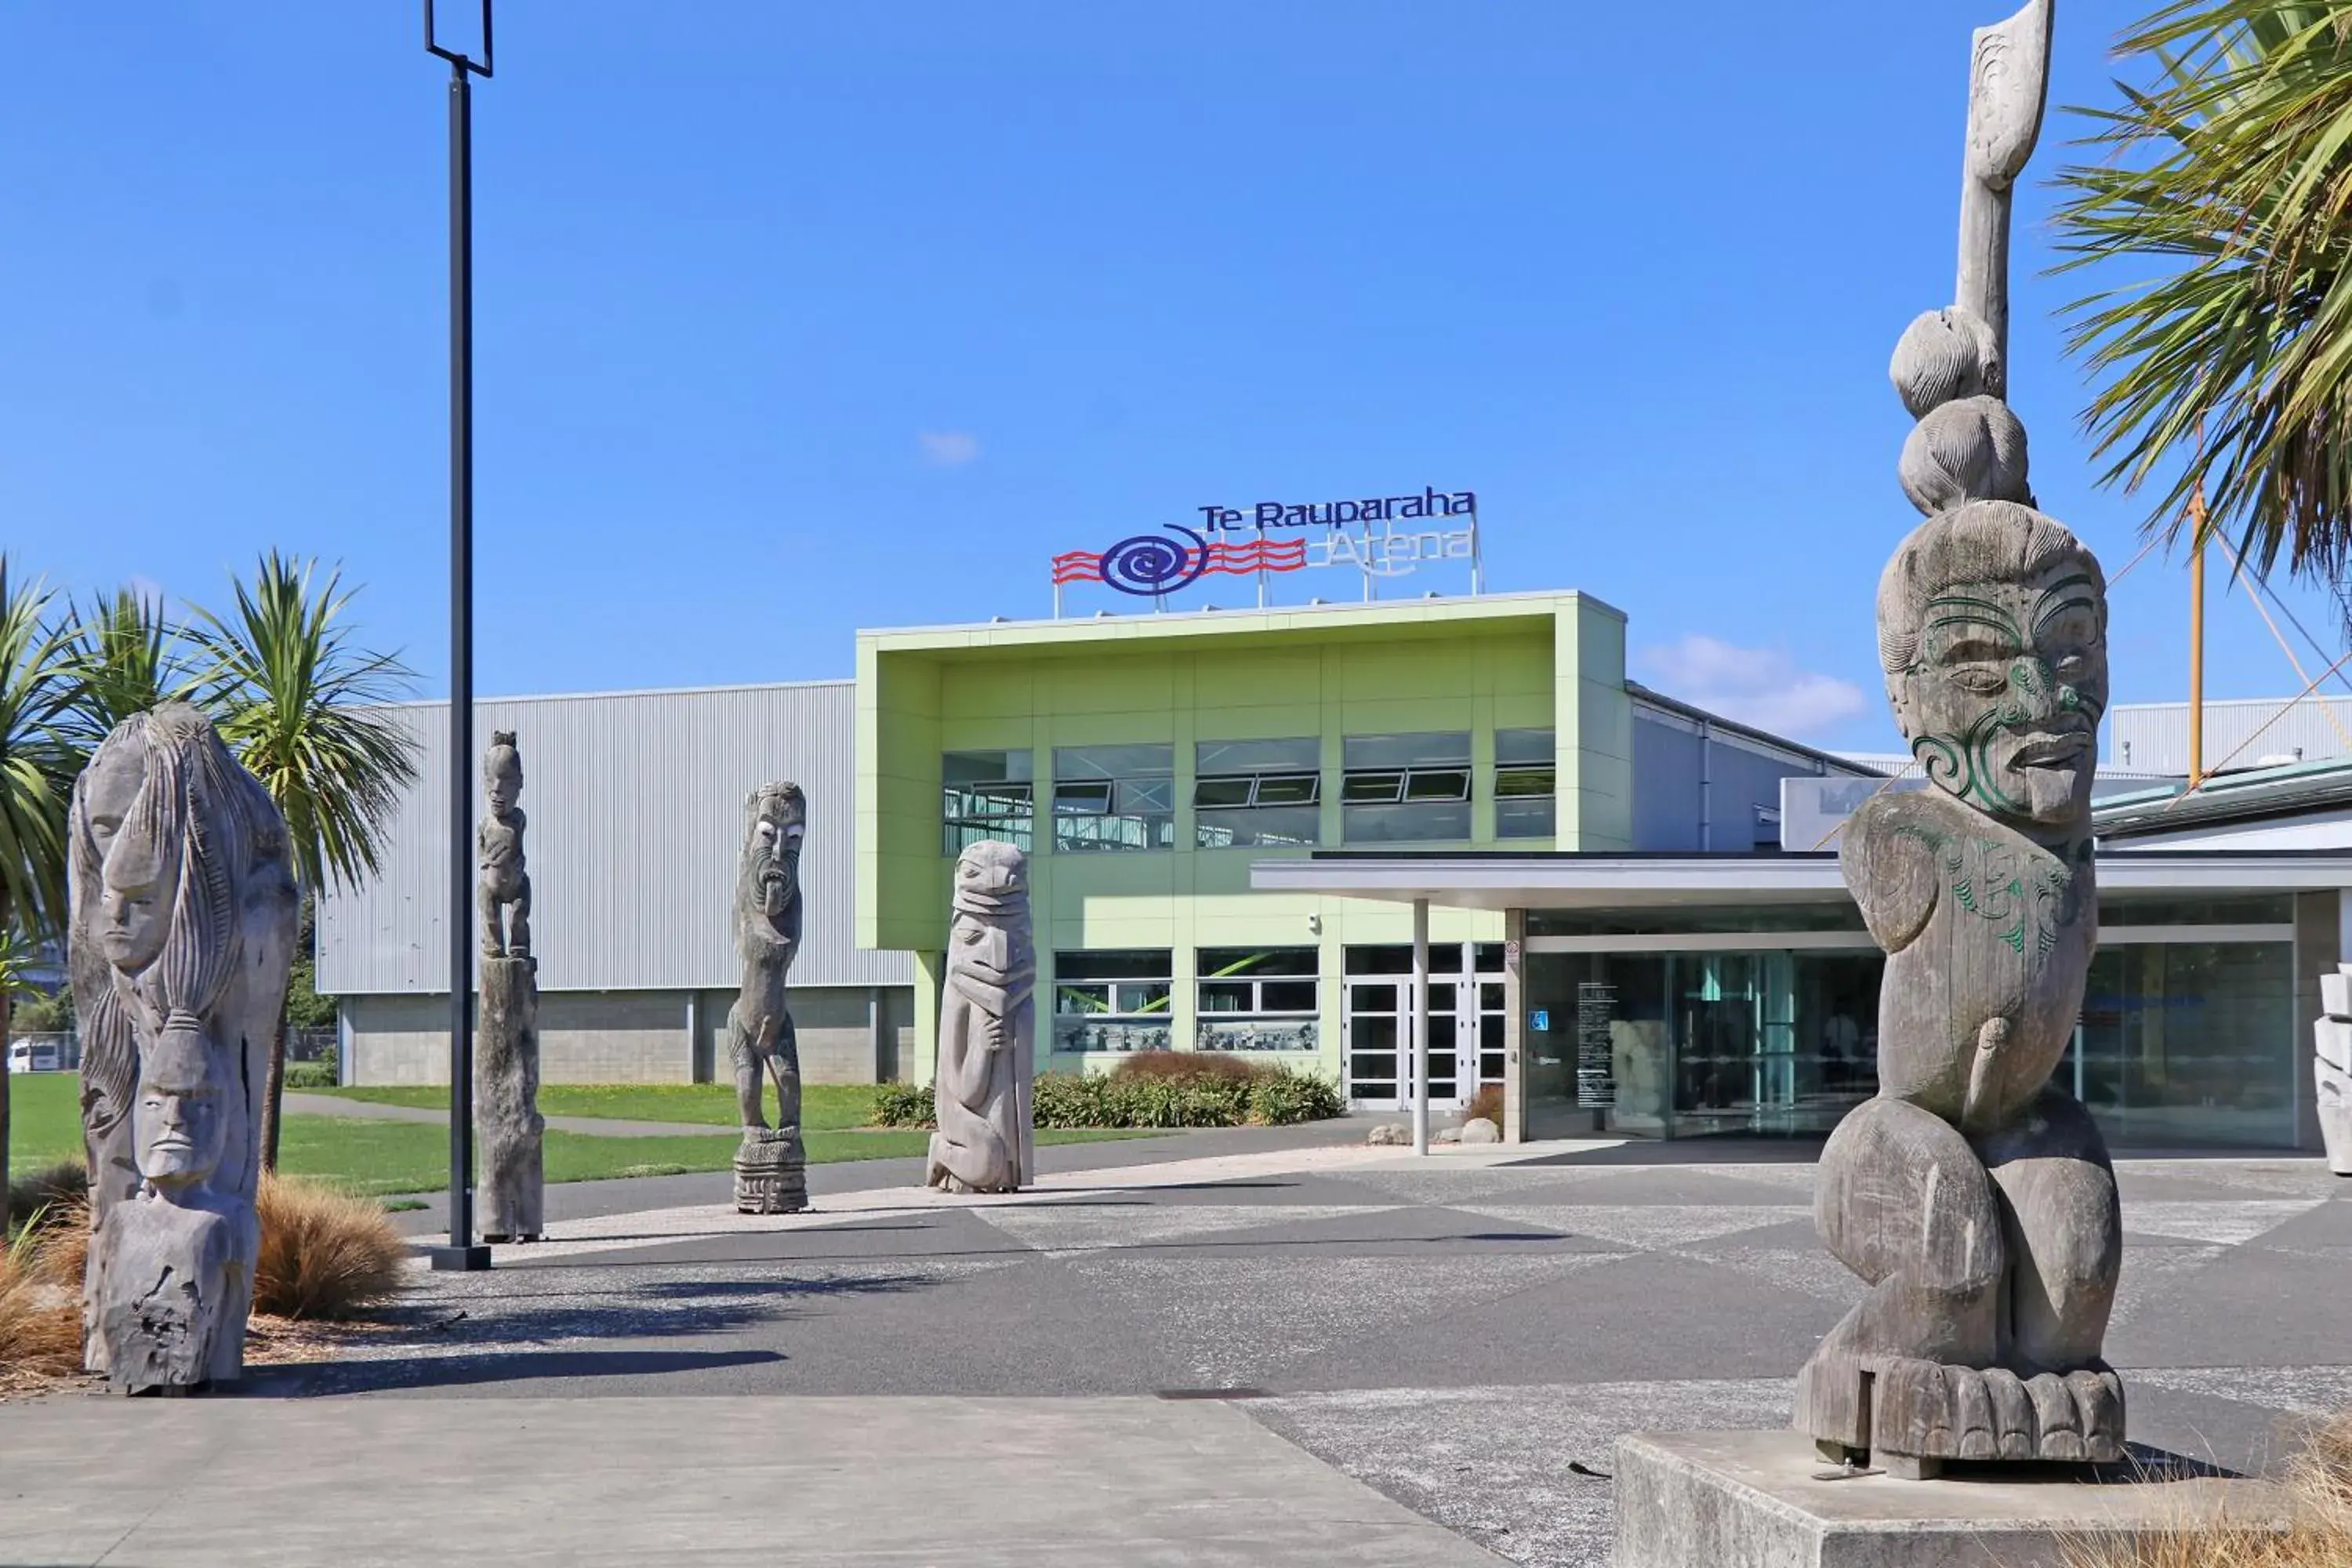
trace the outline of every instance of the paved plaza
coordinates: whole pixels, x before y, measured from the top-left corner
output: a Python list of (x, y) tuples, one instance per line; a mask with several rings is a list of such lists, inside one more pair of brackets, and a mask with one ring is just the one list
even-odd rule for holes
[[(1052, 1150), (1043, 1186), (1013, 1198), (950, 1199), (915, 1188), (904, 1163), (819, 1168), (813, 1215), (755, 1219), (726, 1210), (723, 1175), (554, 1188), (551, 1243), (501, 1250), (492, 1274), (419, 1277), (400, 1324), (322, 1364), (260, 1370), (236, 1395), (172, 1403), (62, 1396), (0, 1407), (0, 1561), (43, 1563), (716, 1562), (767, 1542), (810, 1563), (1605, 1563), (1612, 1440), (1623, 1431), (1785, 1424), (1793, 1371), (1860, 1289), (1815, 1239), (1804, 1151), (1751, 1144), (1706, 1154), (1580, 1144), (1412, 1155), (1360, 1146), (1361, 1124), (1286, 1134), (1224, 1133)], [(2352, 1406), (2352, 1364), (2339, 1311), (2352, 1256), (2352, 1186), (2304, 1160), (2122, 1161), (2128, 1251), (2108, 1352), (2127, 1375), (2135, 1440), (2252, 1470), (2272, 1462), (2301, 1416)], [(236, 1472), (203, 1536), (168, 1505)], [(113, 1478), (134, 1450), (157, 1479), (126, 1492)]]

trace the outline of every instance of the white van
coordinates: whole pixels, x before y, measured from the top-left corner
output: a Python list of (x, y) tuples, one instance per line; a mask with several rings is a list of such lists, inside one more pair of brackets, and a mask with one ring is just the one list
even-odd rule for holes
[(63, 1064), (63, 1046), (58, 1040), (17, 1039), (8, 1047), (7, 1071), (11, 1074), (61, 1070)]

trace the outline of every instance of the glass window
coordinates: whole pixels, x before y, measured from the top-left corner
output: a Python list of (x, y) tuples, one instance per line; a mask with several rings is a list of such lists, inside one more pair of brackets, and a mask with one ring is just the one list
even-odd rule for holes
[[(2305, 1079), (2295, 1016), (2294, 947), (2288, 942), (2191, 943), (2103, 946), (2095, 953), (2085, 995), (2078, 1054), (2056, 1074), (2063, 1086), (2073, 1072), (2074, 1089), (2116, 1144), (2293, 1147), (2296, 1138), (2296, 1093)], [(2239, 923), (2227, 915), (2202, 923)]]
[(1055, 748), (1053, 797), (1055, 849), (1065, 851), (1138, 851), (1172, 848), (1174, 840), (1172, 747), (1164, 743)]
[(1495, 778), (1496, 829), (1498, 838), (1549, 838), (1556, 836), (1556, 774), (1553, 730), (1548, 729), (1497, 730), (1496, 734), (1496, 766)]
[(1196, 953), (1200, 1016), (1196, 1026), (1196, 1046), (1202, 1050), (1247, 1051), (1312, 1051), (1317, 1048), (1319, 1003), (1318, 954), (1315, 948), (1288, 949), (1202, 949)]
[(1200, 847), (1286, 847), (1312, 846), (1319, 842), (1319, 742), (1311, 737), (1294, 740), (1199, 742), (1196, 747), (1195, 843)]
[(1053, 1048), (1062, 1052), (1122, 1052), (1170, 1049), (1172, 961), (1171, 950), (1084, 950), (1055, 953), (1055, 994)]
[(1857, 907), (1843, 897), (1835, 901), (1791, 905), (1710, 908), (1701, 906), (1599, 911), (1529, 910), (1528, 917), (1528, 936), (1644, 935), (1665, 933), (1697, 933), (1809, 931), (1852, 931), (1861, 946), (1873, 946)]
[(1467, 840), (1470, 837), (1470, 738), (1467, 731), (1345, 737), (1343, 741), (1344, 774), (1341, 794), (1345, 842), (1358, 844)]
[(2291, 924), (2294, 919), (2292, 895), (2179, 899), (2131, 897), (2101, 899), (2098, 922), (2104, 927), (2228, 924)]
[(1496, 733), (1496, 759), (1498, 765), (1538, 764), (1547, 767), (1553, 765), (1556, 752), (1555, 731), (1550, 728), (1533, 729), (1498, 729)]
[(974, 842), (993, 839), (1010, 842), (1027, 851), (1032, 846), (1034, 787), (1031, 752), (1020, 751), (947, 752), (942, 757), (944, 852), (952, 858)]

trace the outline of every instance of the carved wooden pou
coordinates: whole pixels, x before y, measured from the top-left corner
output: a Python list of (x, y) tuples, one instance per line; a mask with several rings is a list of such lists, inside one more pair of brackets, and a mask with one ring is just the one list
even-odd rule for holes
[[(763, 786), (749, 798), (746, 838), (739, 864), (733, 925), (744, 977), (724, 1026), (728, 1049), (736, 1079), (744, 1137), (735, 1158), (735, 1195), (739, 1211), (766, 1214), (793, 1212), (807, 1207), (804, 1152), (801, 1135), (801, 1087), (795, 1034), (788, 1005), (787, 980), (803, 928), (797, 868), (806, 824), (805, 796), (796, 784), (781, 782)], [(774, 1080), (778, 1103), (776, 1124), (771, 1128), (762, 1110), (763, 1078)]]
[(110, 734), (76, 783), (69, 812), (71, 877), (69, 962), (84, 1039), (82, 1105), (93, 1224), (84, 1295), (86, 1363), (121, 1392), (182, 1391), (239, 1377), (258, 1238), (254, 1203), (258, 1176), (260, 1096), (271, 1036), (283, 1005), (298, 915), (284, 823), (264, 788), (229, 755), (203, 713), (174, 702), (127, 721)]
[(2071, 1044), (2097, 932), (2090, 813), (2099, 720), (2107, 700), (2105, 587), (2097, 561), (2064, 527), (2032, 509), (2023, 429), (2004, 402), (2009, 192), (2037, 139), (2046, 80), (2051, 0), (2037, 0), (2007, 24), (1977, 34), (1958, 304), (1916, 321), (1896, 350), (1892, 376), (1918, 425), (1902, 456), (1902, 488), (1927, 518), (1901, 544), (1882, 576), (1877, 636), (1893, 711), (1931, 788), (1875, 795), (1844, 826), (1844, 879), (1887, 960), (1879, 1007), (1879, 1095), (1853, 1111), (1831, 1137), (1821, 1163), (1816, 1217), (1827, 1246), (1871, 1287), (1866, 1299), (1827, 1337), (1801, 1373), (1795, 1423), (1832, 1456), (1927, 1478), (1952, 1461), (2116, 1460), (2124, 1457), (2124, 1393), (2100, 1355), (2122, 1256), (2119, 1204), (2106, 1150), (2087, 1111), (2051, 1078)]
[(926, 1178), (929, 1185), (955, 1192), (1014, 1192), (1035, 1177), (1032, 1106), (1035, 963), (1024, 853), (1012, 844), (983, 840), (964, 849), (955, 870), (945, 985), (940, 1006), (934, 1089), (937, 1129), (929, 1142)]
[(535, 1104), (540, 1071), (535, 956), (531, 955), (531, 886), (524, 850), (525, 815), (520, 805), (524, 773), (514, 732), (495, 731), (482, 763), (487, 812), (478, 826), (478, 902), (482, 922), (473, 1095), (479, 1162), (479, 1199), (483, 1238), (491, 1242), (534, 1242), (543, 1235), (543, 1119)]

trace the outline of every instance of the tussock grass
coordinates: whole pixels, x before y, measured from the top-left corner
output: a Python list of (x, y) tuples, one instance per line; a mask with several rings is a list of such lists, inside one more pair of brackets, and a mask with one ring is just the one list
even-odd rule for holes
[(79, 1299), (88, 1231), (88, 1212), (77, 1203), (62, 1213), (42, 1212), (35, 1222), (29, 1222), (0, 1253), (0, 1392), (74, 1375), (80, 1371), (82, 1345)]
[(356, 1317), (393, 1298), (400, 1290), (409, 1247), (378, 1203), (304, 1182), (264, 1173), (256, 1201), (262, 1241), (256, 1270), (253, 1311), (291, 1319), (342, 1320)]
[(2352, 1563), (2352, 1415), (2345, 1415), (2314, 1427), (2289, 1468), (2284, 1486), (2293, 1513), (2284, 1531), (2216, 1521), (2183, 1520), (2179, 1525), (2130, 1542), (2090, 1538), (2067, 1543), (2066, 1568), (2346, 1568)]

